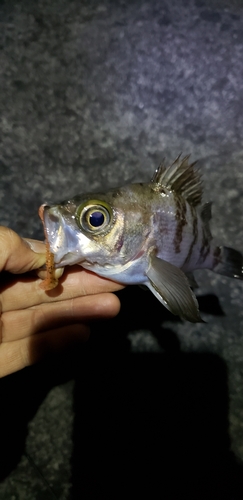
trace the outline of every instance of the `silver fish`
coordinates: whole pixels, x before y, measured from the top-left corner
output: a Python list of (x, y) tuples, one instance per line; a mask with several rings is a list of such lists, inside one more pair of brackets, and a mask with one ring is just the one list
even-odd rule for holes
[(211, 202), (201, 206), (202, 192), (201, 177), (194, 163), (189, 163), (189, 155), (182, 159), (179, 155), (172, 164), (167, 167), (163, 161), (149, 183), (138, 183), (110, 190), (106, 193), (86, 194), (79, 195), (70, 200), (52, 206), (42, 205), (43, 221), (47, 238), (54, 257), (56, 267), (77, 264), (99, 275), (123, 284), (139, 284), (146, 285), (163, 305), (174, 314), (193, 322), (201, 321), (197, 300), (190, 286), (195, 283), (192, 273), (195, 269), (207, 268), (217, 273), (236, 278), (243, 279), (243, 256), (236, 250), (226, 247), (217, 246), (212, 239), (209, 224), (211, 217)]

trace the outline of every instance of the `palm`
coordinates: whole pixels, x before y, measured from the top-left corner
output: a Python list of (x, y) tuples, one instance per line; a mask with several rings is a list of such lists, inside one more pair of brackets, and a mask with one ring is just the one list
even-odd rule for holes
[[(94, 319), (116, 315), (119, 309), (119, 300), (111, 292), (122, 288), (113, 282), (100, 278), (77, 266), (67, 269), (61, 278), (58, 287), (50, 292), (46, 292), (40, 288), (41, 281), (37, 276), (30, 272), (16, 276), (10, 273), (11, 271), (15, 273), (31, 270), (40, 267), (45, 259), (44, 255), (33, 253), (15, 233), (11, 232), (11, 237), (17, 239), (11, 249), (11, 254), (2, 264), (1, 268), (8, 271), (1, 274), (1, 285), (0, 304), (1, 318), (0, 329), (2, 342), (0, 346), (0, 377), (38, 361), (47, 351), (59, 349), (76, 339), (83, 341), (88, 340), (89, 330), (87, 324)], [(41, 247), (37, 250), (43, 252), (44, 246), (41, 242), (34, 242)]]

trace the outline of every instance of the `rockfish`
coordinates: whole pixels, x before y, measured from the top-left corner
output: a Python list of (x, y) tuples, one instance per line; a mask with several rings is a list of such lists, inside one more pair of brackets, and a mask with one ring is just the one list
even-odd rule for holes
[(189, 155), (182, 159), (180, 155), (169, 167), (163, 161), (149, 183), (137, 183), (109, 190), (105, 193), (80, 194), (73, 198), (51, 206), (43, 205), (40, 209), (47, 239), (54, 257), (55, 267), (77, 264), (102, 276), (125, 285), (130, 284), (146, 285), (163, 305), (173, 313), (193, 322), (201, 321), (197, 300), (190, 286), (193, 282), (192, 270), (205, 268), (230, 277), (243, 279), (243, 257), (240, 252), (230, 248), (217, 246), (212, 239), (209, 224), (211, 217), (211, 202), (201, 205), (202, 193), (201, 177), (194, 163), (189, 164)]

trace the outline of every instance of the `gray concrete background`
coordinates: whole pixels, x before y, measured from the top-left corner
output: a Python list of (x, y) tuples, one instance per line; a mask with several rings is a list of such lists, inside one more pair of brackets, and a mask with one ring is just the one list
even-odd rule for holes
[[(199, 160), (205, 183), (205, 200), (213, 200), (213, 233), (220, 243), (242, 250), (243, 233), (243, 13), (241, 1), (166, 0), (72, 1), (65, 0), (15, 1), (0, 2), (0, 204), (1, 224), (10, 226), (24, 236), (42, 238), (42, 228), (36, 212), (40, 204), (83, 192), (150, 178), (163, 156), (171, 160), (181, 151)], [(201, 271), (197, 277), (200, 286), (197, 293), (206, 324), (194, 325), (173, 320), (151, 297), (134, 288), (121, 293), (122, 313), (118, 320), (97, 326), (89, 346), (67, 356), (24, 371), (1, 382), (2, 444), (1, 461), (4, 465), (0, 487), (0, 499), (18, 499), (119, 498), (130, 497), (125, 478), (134, 476), (134, 495), (143, 490), (144, 466), (138, 459), (140, 451), (151, 457), (159, 442), (162, 457), (154, 478), (151, 470), (147, 484), (154, 484), (150, 498), (178, 498), (185, 492), (187, 498), (242, 498), (243, 424), (243, 338), (242, 283)], [(104, 450), (109, 451), (108, 470), (105, 475)], [(100, 418), (103, 414), (112, 416), (109, 426)], [(183, 488), (173, 489), (179, 476)], [(169, 493), (165, 497), (165, 487), (171, 477)], [(134, 448), (128, 448), (135, 433)], [(77, 431), (85, 428), (85, 437)], [(88, 459), (82, 457), (82, 446)], [(131, 410), (131, 401), (138, 402)], [(121, 464), (121, 455), (128, 468)], [(118, 440), (119, 431), (124, 439)], [(148, 415), (148, 403), (152, 409)]]

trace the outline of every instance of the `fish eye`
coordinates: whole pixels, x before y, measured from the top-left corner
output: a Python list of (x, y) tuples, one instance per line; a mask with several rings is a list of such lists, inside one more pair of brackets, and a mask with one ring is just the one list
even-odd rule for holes
[(89, 221), (88, 221), (90, 225), (91, 226), (95, 228), (96, 227), (98, 227), (102, 226), (105, 220), (105, 217), (103, 212), (96, 210), (98, 211), (90, 212), (89, 217)]
[(91, 233), (96, 234), (104, 231), (109, 225), (112, 219), (112, 210), (110, 206), (106, 203), (102, 201), (90, 200), (79, 206), (76, 213), (76, 219), (78, 224), (81, 229)]

